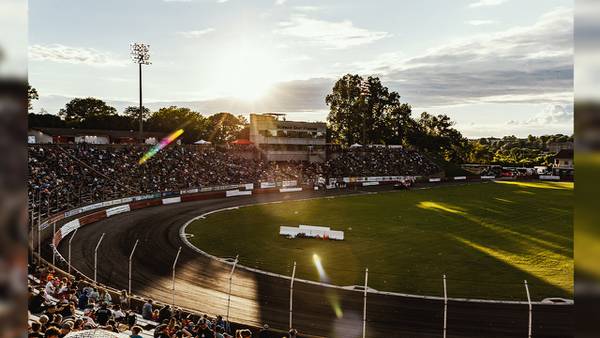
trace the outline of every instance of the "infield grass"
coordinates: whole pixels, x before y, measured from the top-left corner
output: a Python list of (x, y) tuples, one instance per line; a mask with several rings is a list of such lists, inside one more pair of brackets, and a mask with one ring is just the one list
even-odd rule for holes
[[(250, 206), (216, 213), (191, 223), (186, 232), (194, 235), (190, 240), (194, 245), (211, 254), (222, 257), (240, 256), (240, 264), (286, 275), (291, 275), (293, 262), (297, 261), (297, 277), (314, 280), (325, 280), (317, 272), (313, 262), (314, 253), (320, 257), (329, 282), (339, 285), (364, 284), (364, 268), (369, 267), (369, 286), (377, 290), (442, 296), (442, 275), (447, 275), (448, 297), (525, 300), (524, 280), (528, 281), (533, 300), (540, 300), (546, 297), (572, 297), (573, 279), (573, 228), (572, 224), (573, 183), (557, 182), (492, 182), (456, 186), (443, 186), (427, 189), (344, 196)], [(300, 224), (323, 225), (345, 232), (345, 241), (330, 241), (314, 239), (287, 239), (278, 235), (280, 225), (296, 226)]]

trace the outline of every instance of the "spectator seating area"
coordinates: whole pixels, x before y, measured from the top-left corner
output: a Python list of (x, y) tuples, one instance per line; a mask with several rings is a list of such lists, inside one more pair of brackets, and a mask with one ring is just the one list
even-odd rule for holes
[[(136, 308), (124, 289), (118, 296), (80, 278), (72, 278), (48, 267), (31, 263), (29, 267), (28, 284), (28, 308), (29, 312), (28, 327), (28, 337), (33, 338), (50, 337), (59, 338), (79, 332), (102, 330), (113, 333), (117, 336), (136, 338), (173, 338), (196, 337), (213, 338), (240, 337), (281, 337), (282, 334), (271, 331), (267, 325), (260, 329), (252, 329), (244, 328), (235, 330), (220, 316), (214, 316), (191, 314), (165, 304), (158, 306), (150, 299)], [(297, 337), (296, 330), (291, 330), (285, 337)], [(101, 334), (110, 337), (115, 335)]]
[[(241, 156), (244, 150), (236, 149), (172, 145), (162, 150), (147, 162), (141, 165), (137, 162), (149, 148), (139, 145), (110, 146), (78, 144), (74, 145), (32, 145), (28, 146), (29, 156), (28, 196), (30, 210), (35, 210), (44, 215), (51, 214), (95, 202), (139, 194), (181, 190), (185, 189), (226, 185), (294, 180), (302, 184), (313, 184), (318, 177), (329, 178), (361, 176), (428, 175), (439, 171), (438, 167), (418, 152), (401, 148), (375, 147), (365, 147), (336, 150), (325, 163), (269, 162), (257, 160), (257, 156)], [(248, 149), (249, 153), (256, 149)]]

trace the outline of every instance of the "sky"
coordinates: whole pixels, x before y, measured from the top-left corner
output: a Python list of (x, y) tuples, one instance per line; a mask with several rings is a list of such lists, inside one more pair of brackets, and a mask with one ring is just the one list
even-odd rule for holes
[(430, 0), (414, 1), (380, 0), (362, 1), (328, 0), (29, 0), (29, 25), (28, 72), (30, 84), (39, 90), (40, 100), (33, 105), (35, 113), (42, 109), (55, 114), (70, 98), (93, 96), (104, 100), (121, 110), (138, 102), (138, 67), (129, 60), (129, 44), (136, 41), (150, 44), (152, 65), (144, 66), (144, 100), (152, 110), (170, 104), (189, 107), (206, 114), (224, 111), (240, 114), (255, 112), (286, 112), (288, 120), (325, 121), (328, 109), (324, 99), (337, 79), (348, 73), (379, 76), (384, 84), (401, 95), (401, 100), (412, 105), (414, 117), (424, 112), (449, 115), (463, 134), (471, 138), (493, 136), (562, 133), (572, 134), (573, 128), (573, 2), (560, 0)]

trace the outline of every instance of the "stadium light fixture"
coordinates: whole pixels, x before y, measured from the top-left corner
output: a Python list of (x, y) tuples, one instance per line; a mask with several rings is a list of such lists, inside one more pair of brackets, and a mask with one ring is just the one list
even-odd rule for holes
[(139, 70), (139, 112), (138, 116), (139, 120), (139, 135), (140, 141), (143, 141), (143, 115), (142, 92), (142, 65), (150, 65), (150, 53), (149, 51), (150, 45), (141, 43), (131, 43), (130, 48), (131, 58), (134, 63), (138, 64)]

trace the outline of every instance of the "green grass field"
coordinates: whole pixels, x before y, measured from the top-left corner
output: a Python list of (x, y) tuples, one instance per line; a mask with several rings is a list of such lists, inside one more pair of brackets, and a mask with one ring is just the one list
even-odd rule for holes
[[(524, 300), (523, 279), (528, 281), (533, 299), (538, 300), (547, 297), (572, 297), (573, 279), (573, 231), (572, 218), (573, 183), (552, 182), (493, 182), (458, 186), (443, 186), (427, 189), (317, 199), (251, 206), (213, 214), (188, 226), (187, 232), (193, 234), (192, 243), (206, 252), (222, 257), (240, 255), (240, 263), (273, 272), (290, 275), (293, 261), (297, 262), (297, 277), (319, 281), (319, 276), (313, 262), (313, 254), (319, 255), (330, 282), (339, 285), (364, 284), (364, 268), (369, 267), (369, 286), (378, 290), (433, 295), (442, 295), (442, 275), (447, 274), (449, 297)], [(323, 225), (345, 232), (345, 241), (329, 241), (314, 239), (287, 239), (278, 235), (280, 225), (296, 226), (300, 224)]]

